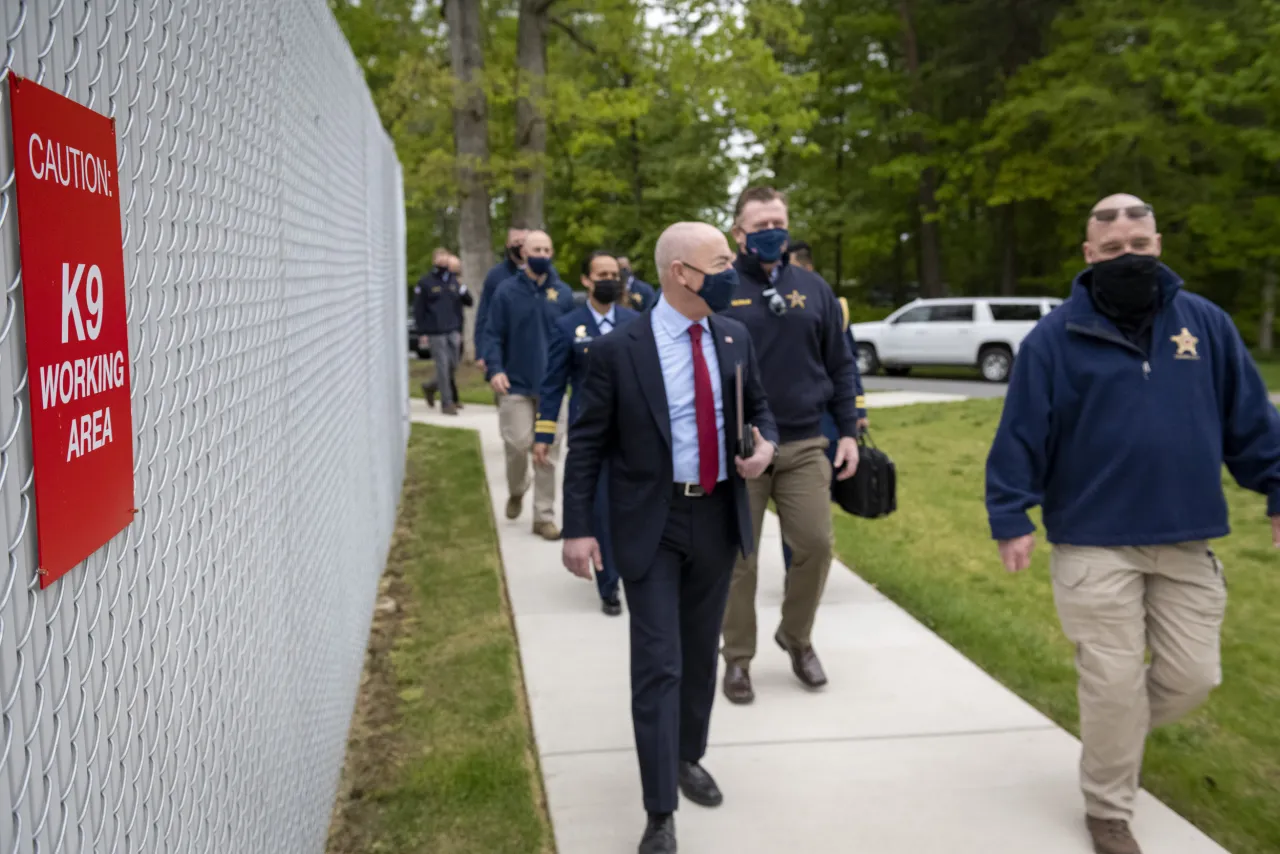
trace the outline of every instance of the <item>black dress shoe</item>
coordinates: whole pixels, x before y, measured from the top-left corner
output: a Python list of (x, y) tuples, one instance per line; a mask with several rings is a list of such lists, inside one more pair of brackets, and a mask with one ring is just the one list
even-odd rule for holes
[(726, 668), (723, 684), (723, 690), (727, 699), (734, 704), (742, 705), (751, 703), (754, 699), (754, 692), (749, 673), (746, 667), (730, 663)]
[(693, 803), (706, 807), (716, 807), (722, 804), (723, 796), (715, 781), (709, 773), (697, 763), (687, 762), (682, 761), (679, 766), (678, 777), (679, 788), (684, 796)]
[(657, 815), (650, 814), (647, 825), (638, 850), (638, 854), (676, 854), (677, 847), (673, 814)]
[(619, 616), (622, 612), (622, 606), (619, 599), (616, 595), (607, 599), (602, 599), (602, 610), (606, 615), (613, 616)]
[(793, 672), (798, 679), (807, 687), (813, 689), (821, 688), (827, 684), (828, 680), (823, 668), (812, 646), (802, 647), (791, 647), (783, 639), (779, 633), (774, 638), (780, 648), (786, 652), (791, 660)]

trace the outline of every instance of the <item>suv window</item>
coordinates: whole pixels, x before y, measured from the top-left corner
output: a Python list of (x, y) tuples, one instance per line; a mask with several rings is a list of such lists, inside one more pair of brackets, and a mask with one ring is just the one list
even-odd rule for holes
[(913, 308), (902, 314), (896, 319), (895, 323), (921, 323), (928, 322), (934, 307), (926, 305)]
[(1015, 304), (999, 304), (993, 303), (989, 305), (994, 322), (1026, 321), (1038, 321), (1042, 315), (1041, 305), (1037, 303)]
[(970, 304), (952, 304), (936, 305), (932, 307), (932, 312), (929, 318), (930, 322), (972, 322), (974, 318), (974, 305)]

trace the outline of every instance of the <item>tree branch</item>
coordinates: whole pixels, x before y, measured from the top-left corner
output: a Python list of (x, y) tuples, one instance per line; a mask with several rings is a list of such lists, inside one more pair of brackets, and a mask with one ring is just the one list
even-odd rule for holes
[(558, 17), (550, 16), (549, 21), (567, 34), (572, 40), (585, 49), (594, 54), (598, 53), (597, 47), (583, 37), (571, 26)]

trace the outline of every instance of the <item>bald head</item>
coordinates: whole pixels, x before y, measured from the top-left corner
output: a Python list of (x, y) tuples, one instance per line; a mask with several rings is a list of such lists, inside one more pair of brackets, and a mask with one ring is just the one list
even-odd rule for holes
[[(724, 269), (733, 259), (724, 235), (712, 225), (699, 222), (682, 222), (669, 226), (659, 237), (655, 249), (655, 260), (659, 273), (659, 281), (664, 287), (670, 284), (678, 284), (678, 277), (688, 275), (684, 265), (690, 265), (705, 273), (714, 273)], [(723, 262), (716, 266), (715, 262), (718, 257), (723, 257)]]
[(732, 264), (734, 256), (723, 233), (710, 224), (698, 222), (681, 222), (668, 227), (660, 236), (655, 247), (655, 260), (665, 299), (675, 308), (690, 319), (697, 320), (708, 315), (709, 309), (698, 296), (706, 275), (722, 272)]
[(531, 258), (539, 257), (544, 258), (553, 258), (553, 246), (551, 238), (545, 231), (537, 230), (530, 230), (525, 237), (521, 249), (522, 255), (526, 262)]
[(1108, 196), (1096, 203), (1090, 213), (1086, 228), (1086, 240), (1083, 247), (1086, 263), (1093, 264), (1128, 254), (1160, 256), (1162, 247), (1161, 237), (1157, 231), (1155, 215), (1150, 205), (1137, 196), (1122, 193)]

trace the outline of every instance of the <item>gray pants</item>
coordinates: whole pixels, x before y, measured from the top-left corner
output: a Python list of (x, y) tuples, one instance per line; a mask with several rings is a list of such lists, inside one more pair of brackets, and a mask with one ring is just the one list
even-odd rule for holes
[(459, 352), (462, 335), (457, 331), (444, 334), (428, 336), (432, 359), (436, 368), (436, 380), (428, 386), (440, 394), (441, 406), (451, 406), (457, 403), (455, 376), (459, 361)]

